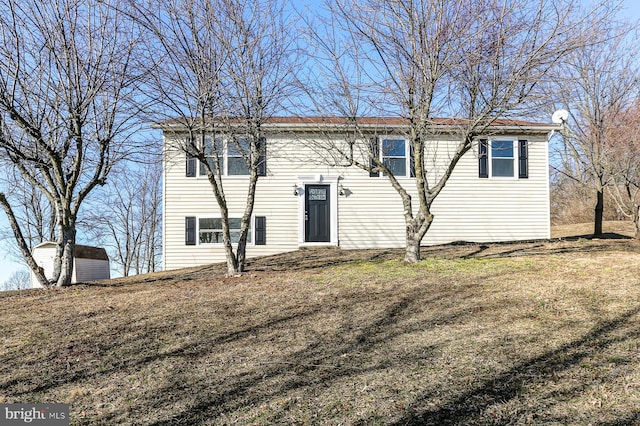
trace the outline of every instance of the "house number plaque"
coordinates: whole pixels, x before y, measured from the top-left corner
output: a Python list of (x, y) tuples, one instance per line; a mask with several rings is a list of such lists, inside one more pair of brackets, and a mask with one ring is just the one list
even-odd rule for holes
[(326, 188), (309, 188), (308, 191), (309, 191), (308, 198), (309, 201), (324, 201), (327, 199)]

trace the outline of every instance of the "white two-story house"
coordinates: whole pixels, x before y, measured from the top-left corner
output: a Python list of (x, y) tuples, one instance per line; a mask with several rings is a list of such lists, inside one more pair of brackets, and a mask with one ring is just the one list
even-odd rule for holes
[[(247, 256), (252, 257), (292, 251), (306, 246), (329, 245), (346, 249), (399, 248), (405, 245), (405, 225), (401, 198), (384, 175), (366, 171), (326, 154), (326, 140), (343, 138), (344, 120), (335, 119), (275, 117), (262, 126), (266, 141), (265, 159), (257, 185)], [(557, 126), (520, 121), (503, 120), (490, 127), (485, 135), (478, 136), (472, 149), (462, 157), (442, 192), (433, 204), (434, 222), (423, 241), (424, 246), (458, 241), (491, 242), (550, 238), (548, 135)], [(219, 209), (204, 171), (177, 146), (185, 136), (176, 120), (159, 124), (164, 136), (164, 197), (163, 241), (164, 269), (172, 269), (224, 261)], [(404, 188), (417, 195), (404, 121), (396, 119), (370, 118), (361, 120), (359, 128), (368, 132), (367, 137), (354, 143), (368, 143), (375, 139), (381, 160), (390, 165)], [(224, 191), (228, 203), (231, 227), (238, 227), (245, 207), (248, 182), (247, 170), (232, 147), (224, 144), (221, 165), (224, 176)], [(434, 177), (447, 162), (451, 151), (458, 143), (449, 123), (443, 119), (442, 124), (433, 126), (433, 142), (425, 163)], [(364, 150), (355, 149), (356, 156)]]

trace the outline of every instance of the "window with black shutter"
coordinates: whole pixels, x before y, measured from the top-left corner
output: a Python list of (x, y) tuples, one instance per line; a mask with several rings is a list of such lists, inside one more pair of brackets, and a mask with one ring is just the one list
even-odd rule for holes
[(185, 245), (196, 245), (196, 217), (185, 217)]
[(189, 154), (195, 150), (195, 142), (191, 139), (187, 139), (185, 143), (186, 144), (185, 148), (186, 162), (186, 177), (195, 177), (197, 172), (196, 170), (197, 164), (197, 158), (191, 154)]
[(260, 153), (259, 160), (257, 167), (257, 172), (258, 176), (267, 176), (267, 143), (265, 137), (260, 137), (258, 147)]
[(186, 154), (186, 177), (195, 177), (196, 175), (196, 169), (197, 159), (193, 156), (187, 153)]
[(502, 138), (490, 140), (484, 139), (479, 140), (478, 146), (479, 178), (516, 178), (524, 179), (528, 178), (528, 141)]
[(479, 178), (488, 178), (488, 141), (485, 139), (480, 139), (478, 145), (478, 150), (479, 172)]
[(370, 163), (370, 172), (369, 177), (379, 177), (381, 174), (377, 171), (373, 170), (377, 168), (377, 164), (375, 159), (379, 159), (379, 141), (377, 137), (375, 137), (370, 139), (371, 156)]
[(519, 166), (519, 178), (528, 178), (528, 144), (527, 140), (518, 140)]
[(266, 217), (262, 216), (255, 216), (255, 245), (266, 245)]
[(416, 177), (415, 156), (414, 151), (414, 147), (412, 143), (409, 143), (410, 153), (409, 163), (410, 173), (410, 177)]

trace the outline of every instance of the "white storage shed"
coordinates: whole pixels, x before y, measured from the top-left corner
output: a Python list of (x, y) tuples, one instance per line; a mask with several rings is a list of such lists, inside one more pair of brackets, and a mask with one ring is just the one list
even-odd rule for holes
[[(74, 265), (71, 283), (78, 283), (110, 278), (110, 270), (109, 259), (105, 249), (103, 248), (80, 245), (75, 245), (75, 252)], [(52, 278), (56, 247), (56, 242), (44, 242), (33, 248), (33, 257), (37, 264), (43, 268), (47, 278)], [(31, 282), (32, 288), (42, 288), (32, 271), (31, 276)]]

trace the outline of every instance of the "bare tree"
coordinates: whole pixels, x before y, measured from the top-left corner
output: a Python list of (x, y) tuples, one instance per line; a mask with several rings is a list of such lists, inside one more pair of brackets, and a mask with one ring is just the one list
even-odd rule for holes
[(620, 116), (633, 100), (637, 92), (638, 82), (637, 51), (635, 45), (637, 38), (633, 36), (631, 25), (610, 23), (593, 29), (602, 41), (572, 52), (565, 57), (557, 73), (558, 77), (552, 84), (551, 96), (560, 102), (562, 106), (569, 110), (570, 114), (563, 140), (564, 144), (555, 152), (560, 164), (557, 171), (589, 188), (595, 194), (594, 221), (594, 235), (601, 235), (605, 206), (605, 189), (614, 182), (612, 175), (608, 173), (607, 158), (610, 144), (615, 142), (614, 137)]
[(24, 270), (17, 270), (12, 273), (9, 277), (3, 284), (3, 290), (7, 291), (12, 290), (19, 290), (31, 288), (30, 275), (28, 271)]
[[(263, 125), (266, 120), (281, 110), (293, 87), (296, 57), (293, 49), (296, 37), (284, 13), (284, 3), (277, 0), (175, 0), (138, 5), (139, 18), (155, 37), (153, 53), (158, 65), (151, 84), (158, 101), (163, 105), (165, 117), (172, 118), (161, 125), (166, 135), (175, 129), (174, 150), (197, 160), (203, 173), (207, 176), (220, 211), (223, 239), (229, 276), (243, 272), (246, 256), (246, 247), (258, 177), (267, 173), (263, 155), (266, 149)], [(223, 157), (231, 151), (243, 162), (244, 173), (248, 175), (246, 203), (242, 215), (239, 233), (232, 238), (229, 222), (229, 209), (224, 189), (226, 173), (223, 166)]]
[(161, 190), (162, 174), (160, 162), (152, 162), (147, 164), (123, 163), (113, 169), (111, 183), (96, 194), (100, 195), (94, 200), (90, 209), (93, 214), (86, 218), (86, 232), (106, 247), (112, 261), (120, 266), (123, 276), (157, 271), (159, 267), (159, 257), (161, 253), (161, 220), (162, 194)]
[[(360, 156), (354, 153), (354, 143), (329, 143), (322, 148), (328, 150), (333, 161), (337, 158), (371, 172), (383, 172), (402, 199), (406, 233), (405, 262), (417, 262), (420, 258), (419, 247), (433, 220), (432, 205), (442, 191), (460, 159), (472, 149), (480, 135), (486, 135), (500, 119), (525, 115), (534, 101), (537, 88), (557, 66), (560, 58), (590, 42), (587, 26), (605, 18), (604, 14), (581, 14), (576, 0), (559, 3), (547, 0), (537, 2), (484, 0), (471, 2), (450, 0), (371, 0), (355, 3), (337, 0), (329, 4), (333, 19), (326, 27), (329, 31), (314, 33), (314, 40), (321, 54), (318, 67), (324, 71), (312, 77), (323, 85), (314, 94), (318, 105), (328, 105), (350, 118), (351, 134), (346, 140), (368, 140), (372, 135), (370, 129), (360, 125), (363, 113), (399, 117), (407, 125), (405, 136), (414, 155), (412, 164), (418, 196), (417, 210), (409, 192), (396, 177), (391, 164), (382, 160), (377, 143), (360, 145)], [(458, 143), (448, 148), (448, 160), (437, 165), (433, 160), (436, 136), (443, 123), (438, 116), (456, 117), (446, 123)], [(327, 85), (334, 91), (328, 99), (322, 97)]]
[[(45, 241), (55, 240), (55, 209), (46, 197), (32, 185), (21, 177), (18, 171), (6, 167), (7, 174), (2, 181), (2, 187), (6, 188), (6, 193), (11, 198), (15, 216), (23, 231), (26, 243), (30, 252), (38, 244)], [(10, 229), (1, 231), (0, 238), (5, 240), (5, 252), (15, 261), (24, 263), (24, 258), (15, 243), (14, 233)]]
[(0, 0), (0, 149), (3, 168), (16, 171), (38, 192), (44, 195), (55, 211), (55, 237), (57, 249), (52, 280), (47, 279), (32, 257), (24, 230), (15, 213), (12, 195), (7, 189), (0, 196), (0, 202), (7, 214), (20, 249), (28, 265), (44, 287), (68, 285), (71, 281), (78, 215), (85, 199), (96, 186), (104, 185), (112, 166), (125, 155), (125, 142), (138, 111), (135, 95), (138, 91), (135, 66), (138, 31), (134, 22), (113, 8), (109, 1), (75, 0), (55, 0), (51, 2)]
[(591, 221), (593, 217), (592, 206), (593, 206), (592, 193), (584, 184), (584, 182), (554, 170), (551, 174), (550, 179), (550, 203), (551, 225), (569, 224), (582, 223)]
[(622, 214), (633, 222), (635, 230), (635, 238), (640, 240), (640, 101), (636, 100), (634, 104), (621, 113), (617, 118), (611, 134), (611, 142), (607, 145), (606, 162), (605, 166), (612, 182), (607, 188), (609, 194)]

